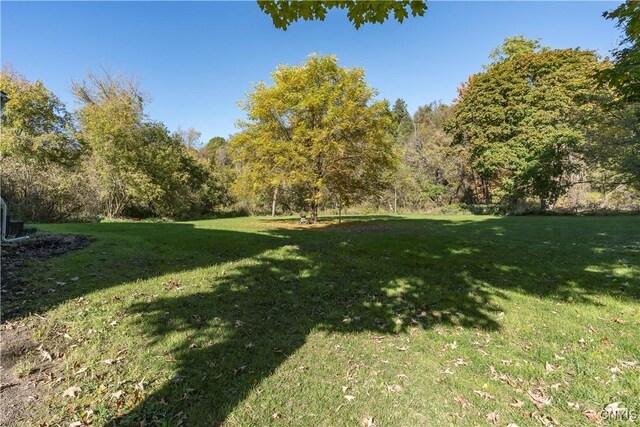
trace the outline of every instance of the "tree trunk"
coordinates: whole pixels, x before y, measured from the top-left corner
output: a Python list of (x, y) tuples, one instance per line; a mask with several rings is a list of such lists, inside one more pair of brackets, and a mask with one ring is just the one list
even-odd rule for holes
[(272, 202), (271, 216), (274, 217), (275, 217), (276, 209), (276, 205), (278, 190), (278, 186), (276, 186), (274, 190)]
[(318, 220), (318, 206), (316, 202), (313, 202), (311, 206), (311, 223), (315, 224)]
[(485, 204), (490, 204), (491, 202), (491, 195), (487, 181), (482, 177), (480, 179), (481, 181), (483, 196)]
[(394, 214), (397, 214), (397, 188), (394, 187), (394, 201), (393, 210)]

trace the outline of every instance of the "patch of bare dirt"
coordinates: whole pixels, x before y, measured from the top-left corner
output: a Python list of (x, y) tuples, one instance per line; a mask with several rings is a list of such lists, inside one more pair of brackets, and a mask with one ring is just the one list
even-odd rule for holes
[(31, 326), (23, 324), (17, 324), (5, 322), (0, 328), (0, 424), (4, 426), (12, 426), (29, 421), (31, 412), (30, 407), (43, 397), (49, 388), (44, 384), (49, 381), (48, 373), (52, 366), (51, 362), (38, 356), (35, 342), (31, 338)]
[(10, 291), (17, 286), (21, 284), (19, 277), (19, 272), (24, 266), (25, 262), (32, 260), (41, 260), (54, 257), (59, 256), (71, 251), (81, 249), (89, 245), (91, 239), (85, 236), (77, 235), (44, 234), (42, 235), (36, 235), (25, 241), (9, 246), (3, 246), (1, 254), (1, 266), (0, 271), (2, 292), (5, 293)]
[[(10, 322), (2, 317), (0, 325), (0, 426), (11, 426), (28, 423), (31, 418), (31, 406), (44, 397), (48, 390), (46, 383), (51, 381), (50, 374), (52, 366), (52, 358), (46, 351), (40, 352), (32, 338), (33, 326), (27, 323)], [(28, 261), (45, 259), (62, 255), (68, 252), (86, 247), (91, 242), (87, 236), (44, 234), (10, 246), (2, 247), (0, 272), (1, 280), (1, 294), (3, 299), (10, 295), (14, 298), (25, 292), (20, 289), (29, 285), (20, 279), (20, 273)]]

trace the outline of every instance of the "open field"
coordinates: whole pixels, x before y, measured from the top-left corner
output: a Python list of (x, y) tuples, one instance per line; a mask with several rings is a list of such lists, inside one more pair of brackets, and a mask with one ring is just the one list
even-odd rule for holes
[(20, 423), (33, 426), (35, 421), (67, 426), (76, 421), (102, 425), (133, 425), (145, 419), (147, 425), (278, 425), (412, 426), (419, 425), (577, 425), (612, 422), (601, 418), (604, 407), (619, 401), (618, 407), (640, 413), (640, 217), (572, 217), (382, 216), (349, 218), (343, 223), (307, 227), (294, 225), (294, 219), (248, 218), (208, 220), (184, 223), (115, 223), (40, 225), (46, 232), (83, 234), (94, 238), (89, 247), (44, 261), (33, 261), (23, 273), (24, 287), (3, 296), (3, 322), (31, 330), (34, 342), (12, 369), (36, 385)]

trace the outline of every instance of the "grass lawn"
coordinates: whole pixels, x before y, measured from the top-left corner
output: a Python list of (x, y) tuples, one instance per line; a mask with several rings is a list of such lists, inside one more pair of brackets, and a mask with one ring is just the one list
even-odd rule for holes
[(293, 219), (246, 218), (174, 223), (117, 223), (42, 225), (42, 231), (91, 235), (95, 240), (89, 247), (61, 257), (33, 263), (23, 278), (31, 285), (27, 293), (3, 302), (4, 319), (34, 325), (34, 339), (43, 348), (26, 356), (34, 361), (49, 353), (55, 365), (45, 395), (32, 404), (34, 420), (68, 426), (75, 420), (100, 425), (180, 425), (196, 426), (297, 425), (355, 426), (480, 425), (629, 425), (628, 421), (603, 420), (601, 412), (611, 402), (640, 414), (640, 217), (571, 217), (383, 216), (347, 218), (346, 223), (296, 227)]

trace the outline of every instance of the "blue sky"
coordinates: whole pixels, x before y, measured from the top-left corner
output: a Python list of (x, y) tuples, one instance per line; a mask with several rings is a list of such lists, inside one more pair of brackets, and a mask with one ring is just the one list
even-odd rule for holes
[(96, 71), (103, 67), (135, 76), (151, 99), (147, 113), (153, 118), (162, 121), (171, 129), (193, 127), (201, 131), (204, 141), (215, 135), (226, 136), (234, 132), (236, 120), (244, 116), (237, 104), (256, 81), (267, 80), (277, 64), (299, 64), (312, 52), (337, 55), (342, 65), (365, 67), (368, 83), (379, 90), (379, 97), (394, 100), (400, 96), (408, 102), (410, 110), (434, 100), (449, 102), (456, 96), (456, 89), (469, 75), (482, 69), (491, 50), (507, 36), (518, 34), (542, 39), (543, 44), (556, 48), (578, 47), (596, 50), (604, 56), (615, 46), (620, 35), (613, 23), (602, 18), (602, 11), (613, 9), (619, 2), (428, 2), (429, 8), (424, 17), (407, 19), (402, 25), (390, 21), (382, 25), (371, 25), (355, 30), (341, 11), (331, 12), (324, 22), (301, 22), (293, 24), (286, 32), (274, 28), (269, 17), (262, 13), (255, 2), (3, 2), (1, 6), (1, 59), (3, 64), (10, 64), (31, 80), (41, 80), (73, 109), (75, 105), (70, 92), (70, 82), (91, 70)]

